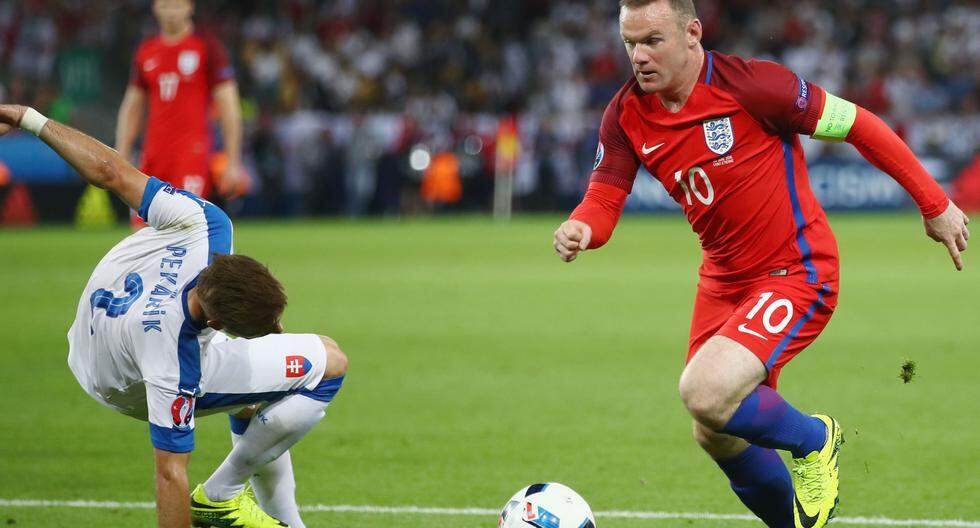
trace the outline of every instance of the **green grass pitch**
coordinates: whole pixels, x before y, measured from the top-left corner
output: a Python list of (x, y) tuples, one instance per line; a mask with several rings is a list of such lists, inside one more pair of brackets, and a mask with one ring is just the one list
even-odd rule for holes
[[(395, 222), (240, 223), (236, 228), (236, 250), (267, 262), (286, 287), (291, 300), (284, 320), (287, 330), (325, 333), (337, 339), (350, 357), (349, 379), (322, 423), (294, 448), (300, 504), (498, 508), (517, 489), (535, 481), (561, 481), (580, 491), (596, 510), (745, 513), (719, 471), (691, 440), (689, 420), (677, 397), (676, 383), (682, 368), (699, 257), (696, 239), (682, 218), (653, 216), (624, 218), (609, 246), (564, 265), (552, 254), (551, 235), (559, 217), (525, 218), (506, 225), (466, 218)], [(780, 390), (803, 411), (832, 413), (845, 427), (847, 442), (842, 453), (842, 516), (980, 520), (980, 428), (976, 420), (980, 413), (980, 255), (965, 254), (967, 270), (957, 274), (943, 248), (927, 239), (914, 215), (837, 215), (830, 218), (839, 238), (843, 263), (840, 306), (825, 334), (783, 371)], [(66, 364), (66, 334), (82, 287), (99, 258), (127, 231), (77, 231), (66, 227), (0, 231), (0, 348), (3, 412), (0, 428), (0, 499), (153, 501), (152, 454), (146, 424), (118, 415), (89, 399), (77, 385)], [(153, 510), (34, 508), (0, 505), (0, 524), (25, 527), (151, 526)], [(304, 515), (310, 527), (494, 527), (496, 517), (312, 512)], [(192, 484), (203, 480), (229, 449), (227, 421), (219, 416), (201, 419), (189, 473)], [(600, 518), (601, 528), (727, 526), (730, 522)], [(898, 378), (905, 360), (915, 360), (918, 374), (906, 385)]]

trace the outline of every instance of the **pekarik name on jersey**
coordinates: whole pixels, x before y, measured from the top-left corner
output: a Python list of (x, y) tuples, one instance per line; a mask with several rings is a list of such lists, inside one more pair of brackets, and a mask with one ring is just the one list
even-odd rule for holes
[[(167, 256), (160, 259), (160, 280), (155, 284), (141, 315), (152, 317), (165, 315), (166, 311), (160, 309), (163, 304), (169, 300), (176, 298), (178, 291), (176, 287), (178, 283), (179, 271), (183, 264), (183, 258), (187, 253), (187, 249), (179, 246), (166, 246)], [(162, 333), (162, 321), (158, 319), (144, 319), (142, 322), (144, 334), (154, 330)], [(173, 290), (167, 286), (174, 286)]]

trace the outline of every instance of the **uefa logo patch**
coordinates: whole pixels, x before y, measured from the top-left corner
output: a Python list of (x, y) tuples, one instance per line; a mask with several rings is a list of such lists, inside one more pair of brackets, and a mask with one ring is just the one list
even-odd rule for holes
[(174, 401), (171, 408), (173, 422), (176, 429), (181, 430), (185, 430), (189, 429), (194, 413), (194, 398), (182, 395), (179, 395)]
[(291, 355), (286, 357), (285, 374), (286, 378), (295, 378), (302, 377), (312, 369), (312, 364), (306, 357), (298, 355)]
[(802, 78), (798, 78), (800, 83), (799, 92), (798, 98), (796, 102), (796, 106), (798, 110), (805, 110), (809, 100), (809, 91), (807, 82)]
[(599, 166), (604, 156), (604, 146), (601, 141), (599, 143), (597, 149), (593, 170), (596, 170)]
[(707, 146), (710, 151), (718, 155), (724, 155), (731, 151), (734, 145), (734, 134), (730, 116), (716, 119), (706, 120), (703, 123), (704, 134)]

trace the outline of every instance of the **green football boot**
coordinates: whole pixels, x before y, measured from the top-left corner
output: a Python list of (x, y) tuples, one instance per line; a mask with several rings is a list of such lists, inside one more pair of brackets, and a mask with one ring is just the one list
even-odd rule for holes
[(805, 458), (794, 458), (791, 473), (795, 491), (794, 504), (794, 519), (796, 528), (822, 528), (835, 515), (839, 501), (839, 454), (841, 446), (844, 442), (843, 436), (839, 423), (831, 417), (823, 415), (813, 415), (823, 421), (827, 429), (827, 439), (822, 449), (809, 453)]
[(265, 513), (256, 502), (253, 494), (245, 490), (228, 501), (210, 501), (204, 491), (203, 486), (199, 484), (191, 494), (191, 502), (192, 522), (193, 526), (201, 528), (277, 528), (288, 527), (288, 525)]

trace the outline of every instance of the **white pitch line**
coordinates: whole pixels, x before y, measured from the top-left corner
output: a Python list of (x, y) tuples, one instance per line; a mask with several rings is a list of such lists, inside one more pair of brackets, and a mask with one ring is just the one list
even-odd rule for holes
[[(308, 512), (336, 512), (382, 514), (453, 515), (460, 516), (496, 516), (500, 510), (481, 508), (450, 508), (407, 506), (381, 506), (329, 505), (318, 504), (303, 506), (299, 509)], [(0, 507), (47, 508), (140, 509), (153, 509), (156, 505), (152, 502), (134, 502), (66, 500), (0, 499)], [(980, 521), (975, 521), (948, 519), (894, 519), (883, 517), (841, 517), (833, 520), (831, 524), (840, 525), (889, 526), (975, 528), (980, 528)], [(616, 511), (596, 511), (597, 518), (670, 519), (680, 519), (722, 521), (742, 521), (759, 522), (756, 517), (746, 514), (717, 514), (701, 512)]]
[(0, 499), (0, 506), (33, 508), (38, 507), (88, 508), (99, 509), (151, 509), (155, 508), (155, 503), (151, 502), (127, 502), (105, 501), (73, 500), (60, 501), (54, 500), (14, 499)]

